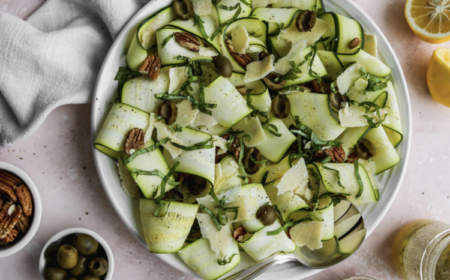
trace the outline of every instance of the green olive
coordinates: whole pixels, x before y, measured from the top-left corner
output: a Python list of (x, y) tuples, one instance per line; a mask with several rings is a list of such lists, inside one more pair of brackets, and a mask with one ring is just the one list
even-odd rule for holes
[(227, 78), (232, 76), (232, 65), (228, 58), (224, 57), (226, 56), (219, 55), (214, 57), (213, 58), (213, 62), (215, 66), (216, 70), (217, 73), (222, 76)]
[(198, 195), (203, 191), (205, 190), (207, 186), (207, 182), (204, 178), (192, 175), (190, 175), (185, 179), (187, 186), (188, 190), (194, 195)]
[(335, 108), (338, 110), (342, 109), (342, 102), (348, 101), (345, 95), (341, 95), (340, 93), (334, 93), (330, 92), (329, 95), (330, 102), (334, 108)]
[(105, 274), (107, 272), (108, 268), (108, 263), (104, 258), (98, 257), (93, 259), (89, 262), (89, 271), (92, 275), (97, 276), (101, 276)]
[(71, 275), (75, 276), (79, 276), (85, 273), (85, 270), (86, 272), (88, 261), (87, 263), (87, 258), (83, 256), (79, 256), (76, 265), (69, 271)]
[(44, 272), (44, 279), (47, 280), (64, 280), (67, 278), (67, 274), (65, 270), (61, 268), (57, 267), (48, 267)]
[(247, 174), (254, 174), (258, 172), (261, 167), (261, 164), (258, 164), (253, 161), (260, 161), (262, 160), (262, 156), (258, 149), (254, 148), (252, 148), (246, 147), (244, 151), (244, 156), (242, 160), (242, 163)]
[(56, 245), (52, 245), (47, 248), (44, 254), (44, 257), (48, 264), (51, 265), (57, 265), (57, 255), (58, 251), (61, 246), (62, 245), (54, 244)]
[(82, 277), (81, 280), (99, 280), (102, 279), (98, 276), (88, 275), (86, 275)]
[(165, 193), (164, 200), (177, 200), (179, 201), (184, 199), (184, 197), (182, 193), (175, 189), (173, 189)]
[(173, 2), (173, 6), (175, 14), (177, 17), (183, 20), (187, 20), (191, 18), (192, 17), (194, 12), (192, 2), (189, 0), (176, 0)]
[(77, 280), (77, 278), (73, 277), (69, 277), (71, 278), (67, 278), (66, 280)]
[(355, 151), (359, 158), (367, 160), (371, 158), (376, 155), (376, 149), (374, 145), (370, 141), (365, 138), (363, 138), (357, 143)]
[(277, 90), (281, 89), (285, 86), (286, 82), (285, 80), (281, 81), (275, 81), (275, 79), (281, 76), (280, 74), (273, 72), (264, 77), (263, 80), (268, 87), (273, 90)]
[(315, 26), (317, 17), (315, 11), (303, 10), (297, 15), (296, 22), (297, 29), (301, 32), (306, 32), (311, 31), (314, 27)]
[(273, 114), (276, 118), (282, 119), (287, 118), (290, 114), (291, 109), (291, 105), (289, 99), (284, 95), (278, 95), (272, 100), (271, 109), (271, 110)]
[(98, 248), (98, 243), (96, 239), (91, 236), (86, 234), (77, 234), (73, 239), (73, 243), (79, 254), (87, 256), (96, 253), (96, 252)]
[(275, 209), (272, 205), (263, 205), (257, 210), (256, 215), (257, 219), (258, 219), (264, 224), (262, 225), (269, 226), (271, 225), (276, 221), (277, 217), (277, 213)]
[(167, 100), (161, 103), (158, 108), (158, 115), (162, 117), (165, 121), (167, 125), (171, 125), (176, 121), (178, 114), (178, 109), (175, 103)]
[(78, 257), (78, 253), (76, 248), (70, 245), (65, 244), (67, 245), (62, 245), (59, 250), (57, 256), (57, 260), (60, 267), (64, 269), (70, 269), (74, 267), (77, 263)]

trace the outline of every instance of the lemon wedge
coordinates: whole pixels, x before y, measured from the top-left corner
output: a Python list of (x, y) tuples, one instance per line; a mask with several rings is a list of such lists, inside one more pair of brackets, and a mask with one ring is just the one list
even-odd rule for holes
[(450, 0), (407, 0), (405, 8), (405, 15), (408, 23), (413, 32), (421, 39), (429, 43), (435, 44), (439, 44), (450, 40)]
[(450, 49), (448, 48), (437, 48), (433, 54), (430, 62), (428, 66), (427, 77), (427, 81), (430, 92), (433, 99), (442, 104), (450, 108)]

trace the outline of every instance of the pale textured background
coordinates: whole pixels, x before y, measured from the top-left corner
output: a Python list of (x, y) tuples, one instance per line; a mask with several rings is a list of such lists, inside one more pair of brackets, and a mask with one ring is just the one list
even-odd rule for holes
[[(90, 105), (70, 106), (62, 107), (54, 111), (38, 131), (28, 139), (7, 147), (0, 147), (0, 160), (17, 165), (30, 175), (38, 186), (44, 205), (42, 223), (33, 241), (42, 246), (55, 233), (65, 228), (78, 226), (90, 228), (103, 236), (112, 247), (115, 257), (115, 267), (114, 279), (194, 279), (175, 270), (148, 252), (123, 226), (110, 205), (102, 189), (96, 173), (91, 151), (90, 134)], [(400, 279), (394, 271), (391, 260), (391, 250), (393, 238), (400, 227), (411, 221), (422, 218), (432, 218), (450, 223), (450, 146), (448, 145), (450, 137), (450, 109), (435, 102), (430, 98), (426, 83), (426, 69), (433, 50), (439, 47), (422, 42), (414, 36), (405, 22), (403, 12), (405, 0), (355, 0), (372, 18), (386, 35), (400, 60), (408, 83), (413, 108), (413, 135), (412, 150), (408, 170), (402, 187), (392, 207), (384, 219), (356, 255), (339, 265), (306, 280), (338, 280), (355, 275), (366, 275), (382, 280)], [(14, 279), (19, 280), (38, 279), (38, 255), (29, 247), (16, 254), (0, 261), (0, 280)], [(0, 10), (25, 18), (41, 4), (44, 0), (0, 0)], [(450, 47), (450, 42), (440, 46)]]

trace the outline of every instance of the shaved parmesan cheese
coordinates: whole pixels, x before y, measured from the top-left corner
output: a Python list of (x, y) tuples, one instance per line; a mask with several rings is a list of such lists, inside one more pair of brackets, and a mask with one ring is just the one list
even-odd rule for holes
[[(154, 125), (157, 130), (157, 140), (160, 141), (168, 137), (171, 139), (170, 141), (178, 144), (186, 146), (186, 143), (176, 137), (174, 133), (170, 130), (168, 128), (164, 123), (160, 122), (156, 122)], [(178, 148), (174, 146), (169, 142), (166, 143), (162, 145), (171, 155), (173, 159), (180, 155), (183, 150)]]
[(274, 61), (274, 55), (270, 55), (266, 57), (261, 61), (254, 61), (247, 65), (247, 71), (245, 75), (245, 83), (247, 83), (262, 79), (270, 73), (274, 71), (275, 69), (273, 65)]
[(140, 189), (129, 171), (123, 162), (124, 161), (120, 158), (119, 157), (118, 164), (118, 170), (119, 176), (121, 180), (121, 185), (125, 193), (130, 197), (134, 198), (138, 198), (142, 195)]
[(301, 40), (305, 40), (308, 47), (315, 44), (314, 43), (320, 39), (329, 28), (329, 24), (322, 20), (317, 17), (316, 24), (310, 32), (301, 32), (297, 29), (296, 24), (296, 20), (293, 20), (289, 27), (285, 29), (281, 30), (280, 34), (279, 34), (278, 38), (288, 40), (294, 44)]
[(280, 181), (276, 186), (278, 190), (278, 196), (279, 196), (289, 191), (295, 191), (299, 190), (300, 193), (304, 194), (308, 184), (309, 176), (304, 159), (302, 157), (298, 162), (287, 171), (280, 180)]
[(227, 197), (226, 204), (225, 202), (225, 207), (239, 207), (239, 210), (236, 217), (235, 212), (227, 212), (226, 214), (229, 220), (229, 221), (236, 222), (242, 221), (248, 219), (249, 215), (248, 216), (247, 206), (245, 205), (248, 205), (247, 200), (247, 196), (242, 192), (242, 188), (241, 186), (237, 186), (235, 187), (230, 189), (226, 191), (222, 196)]
[(185, 74), (186, 70), (186, 67), (177, 67), (173, 68), (170, 68), (169, 73), (169, 77), (170, 81), (169, 90), (168, 89), (169, 94), (180, 88), (187, 79), (187, 75)]
[[(375, 123), (376, 122), (380, 121), (376, 113), (377, 112), (372, 112), (366, 113), (363, 108), (356, 105), (349, 105), (346, 103), (345, 107), (339, 110), (339, 117), (341, 124), (341, 126), (346, 127), (364, 127), (368, 125), (368, 120), (363, 116), (366, 115), (373, 119)], [(383, 108), (378, 111), (380, 111), (380, 115), (383, 120), (387, 113), (388, 115), (388, 109)], [(383, 124), (390, 124), (389, 116), (387, 116)]]
[(275, 65), (275, 72), (280, 73), (278, 74), (284, 75), (289, 71), (293, 68), (292, 67), (289, 62), (292, 61), (296, 63), (294, 64), (298, 64), (301, 63), (304, 59), (303, 50), (307, 47), (306, 45), (306, 41), (300, 39), (297, 43), (293, 44), (288, 54), (285, 56), (279, 59)]
[(218, 124), (218, 122), (214, 117), (209, 115), (202, 112), (199, 112), (196, 117), (194, 121), (191, 126), (194, 127), (202, 126), (203, 127), (210, 127)]
[(217, 214), (217, 210), (216, 206), (218, 205), (218, 202), (217, 202), (213, 199), (211, 195), (206, 195), (205, 197), (201, 197), (196, 199), (199, 205), (202, 205), (209, 209), (215, 214)]
[(342, 95), (347, 93), (349, 90), (354, 84), (357, 79), (361, 76), (360, 71), (360, 70), (363, 66), (362, 65), (358, 63), (354, 63), (349, 67), (340, 75), (338, 76), (336, 80), (336, 84), (338, 88), (339, 91)]
[(232, 39), (232, 43), (234, 51), (240, 54), (245, 54), (245, 51), (249, 46), (250, 39), (248, 33), (246, 29), (243, 25), (239, 25), (238, 27), (232, 30), (231, 35)]
[(307, 150), (310, 150), (312, 145), (312, 141), (310, 141), (306, 143), (304, 148)]
[(235, 159), (231, 156), (226, 156), (220, 163), (216, 165), (216, 171), (214, 181), (214, 185), (216, 194), (220, 194), (234, 187), (243, 185), (243, 180), (239, 177), (241, 174), (239, 170), (239, 166)]
[(222, 226), (220, 231), (218, 231), (216, 226), (208, 214), (198, 213), (197, 218), (203, 238), (207, 238), (209, 241), (211, 246), (211, 250), (217, 254), (220, 258), (224, 258), (228, 255), (231, 255), (229, 251), (233, 248), (232, 244), (234, 240), (231, 233), (229, 226)]
[(146, 143), (151, 140), (153, 132), (153, 131), (155, 128), (154, 123), (158, 122), (159, 121), (154, 113), (150, 113), (149, 121), (149, 125), (145, 133), (144, 138), (144, 143)]
[(308, 221), (310, 222), (305, 222), (295, 225), (297, 226), (292, 227), (290, 231), (291, 239), (297, 246), (301, 247), (306, 246), (312, 250), (321, 249), (323, 245), (321, 241), (324, 229), (324, 225), (322, 221)]
[(258, 8), (265, 8), (268, 4), (268, 0), (252, 0), (252, 7), (253, 9)]
[(199, 111), (198, 109), (192, 109), (192, 104), (191, 102), (187, 100), (183, 100), (183, 101), (177, 104), (178, 111), (177, 118), (173, 125), (175, 128), (177, 124), (178, 125), (182, 126), (180, 127), (185, 127), (191, 125), (194, 121)]
[(201, 17), (204, 17), (209, 16), (216, 12), (212, 4), (212, 1), (210, 0), (193, 0), (192, 3), (195, 14), (196, 14)]
[(219, 147), (219, 150), (217, 151), (217, 155), (219, 155), (223, 154), (227, 152), (226, 141), (225, 139), (216, 135), (213, 135), (213, 139), (215, 147)]
[(267, 138), (264, 132), (264, 130), (258, 117), (252, 117), (250, 118), (246, 118), (242, 119), (239, 123), (235, 125), (235, 129), (244, 131), (246, 135), (247, 134), (251, 137), (250, 140), (248, 138), (244, 138), (243, 143), (248, 147), (254, 147), (259, 144), (267, 140)]
[(219, 55), (215, 49), (216, 48), (210, 47), (205, 47), (201, 46), (199, 50), (199, 56), (208, 56), (213, 57)]

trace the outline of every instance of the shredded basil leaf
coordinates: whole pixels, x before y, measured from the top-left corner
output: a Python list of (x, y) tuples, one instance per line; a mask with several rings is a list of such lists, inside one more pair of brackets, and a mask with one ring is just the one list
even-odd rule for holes
[(231, 146), (234, 142), (235, 138), (240, 134), (245, 132), (244, 131), (238, 130), (235, 131), (231, 129), (230, 130), (228, 133), (229, 133), (229, 137), (227, 141), (226, 142), (226, 146), (228, 150), (231, 150)]
[(356, 197), (357, 200), (362, 194), (364, 190), (364, 185), (361, 178), (359, 171), (359, 164), (358, 160), (356, 160), (354, 161), (355, 175), (356, 176), (359, 186), (359, 190), (355, 197)]
[(289, 61), (290, 66), (291, 64), (292, 69), (285, 74), (285, 75), (278, 77), (275, 78), (274, 81), (276, 83), (280, 82), (284, 80), (295, 80), (299, 78), (300, 77), (296, 74), (301, 74), (302, 72), (300, 68), (302, 66), (307, 63), (310, 58), (311, 58), (313, 54), (311, 53), (309, 53), (302, 62), (301, 62), (297, 64), (293, 61)]
[(266, 234), (269, 236), (272, 236), (277, 235), (286, 230), (289, 228), (301, 223), (308, 221), (312, 221), (312, 218), (309, 216), (297, 221), (291, 221), (286, 223), (281, 227), (276, 230), (267, 232)]
[(161, 45), (162, 48), (164, 48), (169, 41), (174, 37), (174, 33), (172, 33), (172, 34), (165, 38)]
[(155, 199), (155, 203), (158, 204), (159, 204), (165, 195), (165, 186), (169, 179), (172, 175), (180, 163), (178, 160), (172, 167), (163, 179), (160, 186), (160, 196), (157, 196), (159, 197)]
[(194, 26), (197, 25), (198, 25), (201, 33), (204, 39), (209, 39), (209, 36), (207, 35), (203, 24), (204, 24), (204, 21), (196, 14), (194, 14)]
[(250, 7), (252, 7), (252, 4), (247, 2), (248, 1), (242, 0), (238, 0), (241, 2), (246, 5)]
[(182, 127), (179, 125), (177, 123), (175, 128), (171, 126), (167, 126), (174, 132), (181, 132), (183, 128), (184, 127)]
[(323, 168), (334, 172), (336, 173), (338, 180), (337, 182), (340, 187), (344, 189), (346, 188), (342, 185), (341, 181), (340, 172), (338, 170), (328, 167), (324, 165), (323, 164)]
[(253, 110), (251, 114), (252, 117), (254, 117), (257, 115), (259, 115), (267, 119), (268, 118), (268, 114), (267, 112), (263, 112), (259, 110), (258, 111), (252, 103), (252, 99), (250, 93), (252, 90), (253, 89), (249, 89), (248, 91), (247, 89), (246, 96), (247, 106)]
[[(134, 169), (130, 171), (131, 174), (135, 174), (137, 176), (157, 176), (161, 178), (162, 179), (164, 179), (166, 175), (160, 171), (157, 170), (153, 171), (146, 171), (135, 169)], [(169, 179), (167, 180), (167, 184), (174, 185), (172, 186), (177, 186), (181, 184), (180, 182), (173, 181)]]
[(280, 133), (278, 133), (278, 127), (273, 124), (267, 124), (266, 127), (267, 130), (272, 134), (277, 137), (281, 137), (283, 135)]
[(162, 145), (170, 141), (170, 138), (168, 137), (164, 139), (155, 143), (155, 144), (151, 146), (146, 148), (142, 148), (136, 151), (131, 155), (127, 158), (123, 159), (123, 161), (125, 165), (129, 163), (135, 159), (138, 156), (142, 154), (148, 153), (153, 151), (160, 147)]
[[(154, 214), (155, 217), (164, 217), (166, 213), (164, 215), (160, 216), (160, 212), (162, 211), (166, 204), (167, 203), (161, 202), (159, 207), (157, 209)], [(169, 204), (170, 206), (170, 201)]]
[(229, 11), (232, 11), (236, 9), (241, 5), (237, 4), (234, 6), (227, 6), (220, 4), (218, 7), (221, 9)]
[(216, 226), (218, 231), (222, 230), (221, 229), (221, 226), (216, 216), (213, 211), (212, 211), (208, 208), (203, 205), (200, 205), (199, 208), (203, 211), (210, 216)]
[[(172, 142), (170, 142), (172, 145), (183, 150), (188, 151), (198, 150), (203, 149), (207, 149), (214, 148), (213, 142), (214, 142), (213, 138), (212, 137), (207, 140), (193, 145), (188, 147)], [(211, 143), (211, 144), (208, 143), (212, 142)]]
[(214, 39), (223, 28), (237, 19), (242, 11), (242, 8), (238, 2), (234, 7), (237, 7), (237, 10), (232, 18), (218, 26), (218, 27), (211, 36), (211, 40), (215, 40)]
[(253, 163), (258, 164), (263, 164), (269, 161), (266, 159), (259, 161), (255, 160), (252, 156), (250, 158)]
[(217, 262), (220, 266), (223, 266), (228, 264), (231, 263), (231, 262), (236, 254), (234, 254), (227, 260), (226, 261), (226, 257), (222, 260), (218, 259)]
[(233, 221), (236, 220), (237, 216), (238, 216), (239, 208), (240, 207), (226, 207), (221, 209), (226, 212), (234, 212), (235, 214), (234, 219), (233, 217)]
[(321, 163), (321, 164), (325, 164), (330, 162), (332, 159), (330, 156), (328, 156), (322, 160)]
[(119, 95), (122, 91), (123, 85), (129, 80), (142, 75), (137, 71), (134, 71), (124, 67), (119, 67), (118, 72), (117, 72), (115, 77), (114, 80), (118, 81), (119, 93)]

